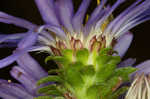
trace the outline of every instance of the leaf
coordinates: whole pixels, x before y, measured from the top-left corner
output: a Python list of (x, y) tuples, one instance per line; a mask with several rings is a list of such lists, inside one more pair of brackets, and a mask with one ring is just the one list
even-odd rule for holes
[(84, 81), (90, 80), (91, 78), (92, 77), (93, 77), (95, 73), (95, 69), (94, 69), (93, 65), (87, 65), (89, 66), (84, 66), (83, 69), (82, 67), (80, 71), (83, 79), (84, 79)]
[(100, 50), (100, 54), (98, 55), (108, 55), (109, 52), (112, 51), (112, 48), (104, 48)]
[(112, 73), (113, 74), (116, 67), (116, 65), (110, 64), (107, 65), (107, 66), (98, 72), (97, 73), (96, 78), (97, 82), (104, 82), (110, 77), (112, 77)]
[(105, 80), (107, 80), (110, 76), (111, 78), (113, 73), (114, 75), (114, 72), (118, 63), (120, 62), (120, 57), (118, 56), (113, 56), (105, 55), (102, 55), (98, 56), (96, 61), (97, 65), (96, 72), (97, 73), (96, 76), (97, 82), (105, 82)]
[(100, 91), (99, 90), (100, 99), (109, 99), (105, 97), (109, 96), (108, 95), (109, 92), (110, 94), (110, 89), (111, 89), (109, 85), (106, 83), (101, 83), (101, 85), (99, 85)]
[(118, 65), (116, 64), (120, 63), (121, 59), (120, 56), (111, 56), (111, 60), (107, 63), (109, 64), (113, 64)]
[(63, 72), (63, 69), (52, 69), (48, 71), (48, 74), (55, 73)]
[(70, 61), (71, 63), (73, 60), (73, 51), (70, 49), (64, 49), (63, 51), (62, 49), (62, 54), (65, 59)]
[(67, 58), (60, 56), (48, 56), (45, 60), (46, 64), (49, 60), (52, 60), (56, 62), (58, 62), (64, 66), (67, 66), (70, 62)]
[(121, 94), (125, 93), (128, 89), (128, 87), (124, 87), (120, 88), (115, 92), (111, 95), (108, 95), (110, 96), (106, 99), (117, 99)]
[(62, 96), (62, 93), (57, 90), (50, 90), (46, 92), (45, 95), (53, 95), (58, 96)]
[(64, 76), (66, 81), (67, 82), (73, 87), (71, 88), (76, 88), (74, 89), (79, 90), (81, 87), (82, 89), (83, 83), (83, 78), (82, 80), (81, 75), (78, 69), (78, 66), (72, 66), (72, 65), (68, 68), (67, 68)]
[(101, 55), (97, 57), (96, 60), (96, 71), (100, 71), (101, 69), (105, 68), (107, 63), (108, 63), (109, 59), (110, 61), (111, 59), (112, 58), (106, 55)]
[(54, 99), (50, 96), (37, 96), (39, 97), (35, 97), (34, 99)]
[(39, 80), (37, 83), (37, 85), (44, 84), (42, 83), (55, 82), (62, 82), (62, 79), (58, 76), (53, 76), (55, 75), (51, 76), (53, 75), (49, 76), (48, 76)]
[(123, 81), (128, 81), (129, 79), (129, 74), (130, 74), (136, 71), (138, 69), (131, 67), (122, 67), (124, 68), (119, 68), (115, 70), (114, 75), (114, 76), (118, 76), (122, 77)]
[(53, 99), (66, 99), (63, 97), (56, 97)]
[(89, 54), (88, 50), (86, 49), (80, 49), (82, 50), (78, 50), (76, 53), (76, 59), (77, 63), (78, 61), (84, 64), (85, 65), (86, 65), (88, 60)]
[(48, 56), (45, 58), (45, 63), (46, 63), (51, 60), (52, 60), (54, 59), (52, 58), (56, 56)]
[(56, 85), (52, 84), (51, 85), (45, 86), (41, 88), (38, 89), (38, 93), (45, 93), (50, 90), (56, 90), (56, 88), (57, 90)]
[(100, 94), (99, 94), (101, 90), (100, 89), (98, 85), (94, 85), (88, 88), (86, 93), (87, 97), (87, 99), (99, 99), (100, 95), (99, 97)]
[(122, 79), (119, 77), (113, 77), (105, 83), (107, 83), (108, 86), (109, 84), (109, 88), (106, 89), (109, 89), (108, 93), (105, 93), (109, 95), (111, 94), (119, 88), (122, 83)]

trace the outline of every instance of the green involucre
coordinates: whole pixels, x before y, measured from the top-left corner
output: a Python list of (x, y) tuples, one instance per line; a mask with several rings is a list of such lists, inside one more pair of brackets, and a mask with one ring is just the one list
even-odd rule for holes
[[(62, 65), (61, 66), (58, 70), (49, 70), (55, 72), (57, 72), (57, 76), (49, 76), (38, 81), (38, 84), (42, 84), (48, 82), (55, 82), (56, 87), (59, 87), (59, 89), (55, 94), (52, 91), (50, 94), (50, 90), (54, 90), (51, 87), (51, 89), (47, 87), (39, 89), (39, 90), (42, 94), (49, 95), (53, 97), (59, 96), (65, 98), (64, 94), (68, 93), (71, 97), (75, 97), (77, 99), (117, 99), (118, 96), (126, 91), (127, 89), (128, 88), (124, 87), (119, 88), (122, 83), (128, 81), (129, 79), (128, 75), (129, 76), (132, 72), (136, 71), (136, 69), (132, 67), (129, 67), (117, 68), (117, 64), (120, 63), (121, 60), (119, 56), (112, 56), (113, 52), (111, 48), (103, 48), (99, 53), (95, 51), (91, 52), (90, 52), (86, 49), (82, 49), (75, 52), (67, 49), (62, 51), (62, 56), (49, 56), (46, 60), (46, 61), (51, 60), (53, 60)], [(63, 89), (63, 91), (59, 90)], [(57, 93), (62, 93), (60, 94)]]

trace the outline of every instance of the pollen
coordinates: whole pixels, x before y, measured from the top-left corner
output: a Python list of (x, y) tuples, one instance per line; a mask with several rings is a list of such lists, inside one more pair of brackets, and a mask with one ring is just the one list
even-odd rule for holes
[(100, 0), (97, 0), (97, 5), (101, 4), (100, 3)]
[(8, 79), (8, 83), (11, 83), (13, 81), (9, 80)]

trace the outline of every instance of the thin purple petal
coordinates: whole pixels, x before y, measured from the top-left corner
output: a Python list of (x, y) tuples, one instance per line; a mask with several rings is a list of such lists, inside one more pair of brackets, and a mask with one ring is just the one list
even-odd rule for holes
[(11, 41), (20, 39), (24, 37), (26, 37), (24, 36), (28, 34), (25, 33), (15, 33), (17, 34), (4, 35), (5, 34), (0, 35), (0, 43), (5, 42), (11, 42)]
[(22, 50), (18, 50), (16, 51), (11, 55), (5, 58), (0, 60), (0, 68), (4, 68), (5, 67), (17, 60), (20, 56), (29, 50), (29, 48), (26, 48)]
[(33, 76), (38, 80), (43, 77), (44, 77), (48, 75), (41, 67), (28, 53), (26, 53), (24, 54), (17, 59), (17, 61), (18, 65), (31, 75)]
[(30, 75), (20, 67), (18, 66), (14, 66), (10, 72), (13, 77), (21, 83), (24, 85), (22, 86), (26, 86), (25, 87), (30, 93), (35, 94), (36, 92), (36, 88), (37, 88), (36, 83), (37, 79), (36, 81), (35, 78), (31, 75)]
[(13, 24), (17, 26), (18, 26), (29, 29), (33, 29), (37, 26), (34, 24), (33, 24), (30, 22), (23, 19), (12, 16), (7, 14), (3, 12), (0, 12), (0, 22), (1, 22), (9, 24)]
[(112, 13), (119, 5), (125, 1), (126, 0), (117, 0), (115, 4), (112, 6), (108, 12), (106, 12), (107, 14), (100, 19), (97, 23), (95, 27), (95, 29), (99, 29), (99, 28), (103, 23)]
[(120, 67), (133, 66), (135, 64), (136, 60), (137, 59), (129, 58), (121, 62), (121, 63), (117, 66)]
[[(52, 32), (56, 34), (55, 35), (61, 38), (65, 39), (66, 38), (66, 34), (61, 28), (61, 27), (50, 25), (45, 25), (43, 26)], [(53, 33), (53, 35), (54, 35), (54, 34)]]
[(95, 8), (95, 9), (92, 13), (87, 23), (88, 24), (92, 23), (92, 22), (97, 20), (95, 19), (99, 19), (99, 17), (103, 15), (104, 7), (104, 6), (107, 1), (108, 0), (102, 0), (99, 6)]
[(136, 73), (140, 74), (144, 73), (145, 74), (149, 74), (150, 72), (150, 60), (146, 60), (148, 61), (145, 61), (141, 63), (134, 67), (138, 68), (137, 72), (135, 72), (136, 75)]
[(35, 0), (36, 5), (37, 3), (37, 7), (38, 7), (41, 14), (43, 18), (43, 19), (46, 23), (58, 26), (60, 26), (59, 22), (55, 13), (54, 5), (54, 1), (52, 0)]
[(71, 22), (73, 15), (73, 7), (72, 0), (57, 0), (55, 4), (56, 4), (56, 7), (59, 13), (60, 14), (58, 14), (62, 25), (64, 25), (64, 26), (68, 31), (72, 33), (74, 30), (73, 31), (72, 20)]
[(37, 33), (29, 32), (28, 35), (21, 40), (18, 45), (18, 49), (24, 49), (24, 48), (32, 46), (34, 43), (35, 45), (35, 43), (37, 40), (38, 34)]
[(31, 99), (34, 97), (32, 95), (27, 92), (28, 91), (24, 89), (23, 86), (20, 85), (15, 83), (8, 83), (8, 82), (4, 80), (0, 80), (0, 96), (4, 98), (5, 99), (24, 99), (25, 96), (26, 98), (27, 99)]
[(82, 26), (83, 26), (83, 22), (85, 15), (86, 12), (89, 5), (91, 1), (92, 0), (83, 0), (79, 8), (78, 9), (78, 10), (75, 15), (74, 15), (72, 20), (73, 26), (76, 32), (81, 32)]
[(132, 34), (128, 32), (129, 33), (127, 33), (118, 39), (117, 43), (114, 48), (114, 50), (116, 50), (118, 52), (119, 56), (123, 57), (126, 52), (128, 49), (132, 41), (133, 37), (133, 35)]

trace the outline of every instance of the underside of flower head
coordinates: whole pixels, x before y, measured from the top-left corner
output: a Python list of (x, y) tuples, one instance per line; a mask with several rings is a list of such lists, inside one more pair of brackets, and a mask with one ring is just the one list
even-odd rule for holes
[(137, 74), (135, 77), (135, 78), (131, 86), (128, 91), (126, 96), (125, 99), (149, 99), (150, 97), (150, 93), (149, 95), (150, 91), (150, 75), (146, 75), (142, 74), (141, 75)]
[[(60, 97), (63, 99), (72, 99), (70, 98), (77, 99), (116, 99), (123, 93), (127, 90), (127, 86), (121, 87), (123, 83), (129, 80), (129, 76), (128, 75), (136, 70), (136, 69), (131, 67), (117, 68), (117, 64), (121, 61), (119, 56), (112, 56), (113, 51), (109, 48), (104, 48), (97, 52), (97, 48), (91, 52), (87, 49), (81, 49), (74, 52), (74, 50), (69, 49), (65, 49), (60, 52), (62, 52), (61, 56), (50, 56), (46, 58), (46, 62), (50, 60), (54, 60), (58, 65), (60, 69), (53, 70), (53, 69), (49, 71), (50, 75), (51, 73), (55, 73), (58, 75), (50, 76), (46, 77), (38, 81), (38, 85), (46, 83), (52, 81), (50, 82), (55, 82), (55, 84), (45, 87), (39, 89), (39, 93), (46, 95), (50, 95), (53, 99)], [(48, 93), (49, 90), (52, 93)], [(41, 91), (44, 90), (45, 88), (45, 91)], [(68, 95), (68, 97), (65, 96)], [(54, 89), (49, 89), (52, 88)]]

